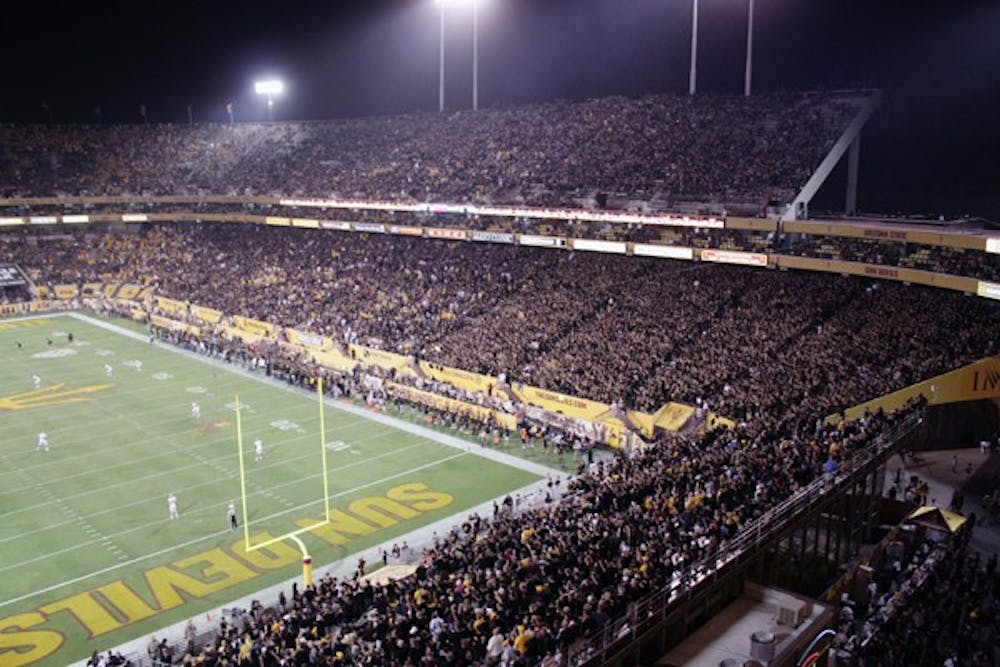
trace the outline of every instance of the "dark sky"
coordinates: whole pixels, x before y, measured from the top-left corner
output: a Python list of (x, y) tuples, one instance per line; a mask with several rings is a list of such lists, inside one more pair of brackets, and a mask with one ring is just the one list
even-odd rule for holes
[[(437, 105), (438, 7), (430, 0), (273, 1), (57, 2), (10, 0), (4, 3), (4, 66), (0, 75), (0, 121), (30, 121), (91, 122), (99, 105), (105, 122), (139, 122), (139, 104), (145, 104), (150, 121), (185, 122), (189, 103), (196, 121), (223, 120), (226, 100), (234, 100), (238, 121), (266, 118), (265, 105), (251, 93), (255, 77), (280, 75), (288, 90), (275, 109), (278, 119), (307, 119), (434, 110)], [(757, 0), (754, 81), (756, 90), (879, 87), (885, 92), (885, 106), (869, 128), (862, 151), (862, 207), (887, 209), (942, 198), (959, 207), (998, 197), (1000, 179), (1000, 1), (945, 0)], [(553, 99), (686, 91), (689, 63), (691, 0), (483, 0), (480, 11), (480, 105), (486, 107)], [(699, 91), (714, 93), (742, 93), (747, 0), (700, 0)], [(454, 6), (446, 12), (447, 105), (452, 109), (471, 106), (471, 8)]]

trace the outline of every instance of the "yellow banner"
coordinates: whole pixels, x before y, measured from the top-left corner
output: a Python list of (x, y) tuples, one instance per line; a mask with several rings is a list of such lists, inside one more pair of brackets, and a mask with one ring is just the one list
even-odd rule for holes
[(55, 285), (54, 288), (55, 298), (62, 300), (66, 300), (76, 298), (78, 295), (78, 286), (65, 284), (63, 285)]
[(316, 363), (322, 366), (345, 372), (351, 372), (357, 366), (356, 362), (343, 355), (336, 347), (325, 351), (302, 348), (311, 354)]
[(503, 398), (509, 398), (505, 392), (497, 387), (497, 380), (493, 377), (427, 362), (421, 360), (418, 365), (424, 374), (439, 382), (446, 382), (458, 388), (490, 395), (499, 396)]
[(332, 339), (314, 334), (289, 328), (285, 328), (285, 336), (290, 344), (310, 348), (310, 350), (328, 350), (334, 347), (334, 343)]
[(217, 310), (201, 306), (191, 306), (191, 313), (197, 318), (208, 323), (216, 324), (221, 320), (223, 313)]
[(259, 338), (269, 338), (274, 336), (277, 330), (275, 325), (265, 322), (237, 315), (232, 318), (237, 328), (241, 329), (246, 332), (254, 334)]
[(120, 286), (118, 283), (108, 283), (103, 286), (102, 291), (104, 297), (110, 298), (114, 298)]
[(188, 311), (186, 305), (180, 301), (160, 296), (155, 296), (154, 300), (158, 308), (163, 311), (172, 314), (184, 314)]
[(977, 279), (936, 273), (928, 271), (844, 261), (779, 255), (775, 255), (771, 257), (780, 267), (837, 273), (908, 282), (973, 293), (977, 291), (978, 283)]
[(98, 296), (102, 294), (102, 283), (83, 283), (81, 292), (83, 297), (89, 298)]
[(136, 299), (143, 300), (153, 295), (154, 287), (151, 286), (147, 286), (149, 287), (142, 288), (138, 294), (136, 295)]
[(691, 406), (674, 402), (669, 402), (659, 409), (654, 415), (654, 421), (656, 426), (669, 431), (677, 431), (683, 426), (694, 412), (694, 408)]
[(149, 320), (151, 324), (173, 331), (183, 331), (196, 336), (201, 336), (201, 329), (193, 325), (173, 320), (155, 314), (150, 316)]
[[(894, 410), (906, 404), (910, 399), (923, 394), (927, 399), (929, 405), (935, 405), (983, 399), (1000, 398), (1000, 356), (994, 356), (968, 365), (850, 408), (844, 412), (847, 419), (856, 419), (862, 416), (867, 409), (873, 411), (880, 408), (886, 411)], [(828, 422), (836, 421), (838, 415), (832, 415), (827, 418)]]
[(28, 312), (29, 309), (28, 302), (20, 303), (0, 304), (0, 316), (14, 315), (21, 314)]
[(36, 285), (33, 292), (33, 297), (43, 299), (51, 296), (51, 292), (47, 286), (43, 285)]
[(363, 364), (370, 365), (374, 365), (385, 370), (395, 370), (399, 373), (409, 376), (417, 376), (408, 363), (408, 357), (403, 355), (367, 347), (359, 345), (351, 344), (349, 350), (353, 358)]
[(138, 321), (143, 322), (147, 320), (147, 316), (145, 311), (139, 308), (133, 307), (130, 312), (131, 319)]
[(594, 422), (599, 421), (610, 413), (610, 407), (606, 404), (569, 395), (560, 394), (527, 385), (512, 385), (513, 392), (522, 402), (537, 406), (554, 413), (560, 413), (570, 417)]
[(967, 234), (955, 234), (893, 228), (883, 225), (846, 224), (842, 223), (829, 224), (806, 221), (798, 222), (794, 221), (783, 224), (784, 233), (799, 233), (811, 235), (833, 236), (866, 239), (877, 241), (891, 241), (905, 243), (942, 246), (975, 250), (985, 250), (986, 242), (983, 237)]
[(121, 286), (118, 292), (117, 298), (128, 300), (135, 300), (141, 289), (139, 285), (127, 283)]
[(225, 325), (222, 328), (227, 338), (238, 338), (245, 342), (255, 343), (266, 338), (265, 336), (237, 327)]
[(405, 400), (429, 406), (433, 408), (469, 416), (480, 421), (492, 420), (508, 430), (516, 430), (517, 422), (514, 416), (499, 411), (474, 404), (464, 402), (391, 382), (385, 382), (386, 392), (390, 395), (399, 397)]

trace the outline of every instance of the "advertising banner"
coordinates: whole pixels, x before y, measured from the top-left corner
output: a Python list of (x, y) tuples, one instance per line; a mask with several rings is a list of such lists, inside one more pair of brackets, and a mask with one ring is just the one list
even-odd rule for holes
[(617, 242), (603, 241), (584, 239), (573, 239), (572, 246), (574, 250), (600, 252), (622, 254), (626, 253), (626, 243), (622, 242)]
[(700, 254), (701, 261), (763, 267), (768, 265), (768, 255), (761, 253), (755, 253), (709, 249), (703, 249)]
[(222, 319), (223, 313), (217, 310), (201, 306), (191, 306), (191, 313), (200, 320), (213, 324), (217, 324)]
[(517, 426), (516, 417), (493, 409), (470, 403), (460, 401), (433, 393), (424, 391), (411, 387), (390, 382), (386, 382), (384, 386), (387, 393), (408, 401), (425, 405), (437, 409), (468, 416), (481, 421), (491, 420), (508, 430), (515, 430)]
[[(922, 394), (927, 398), (929, 405), (935, 405), (985, 399), (993, 399), (1000, 398), (1000, 355), (984, 359), (850, 408), (845, 411), (846, 419), (856, 419), (862, 416), (866, 410), (875, 410), (879, 408), (889, 411), (897, 409), (913, 398)], [(830, 415), (826, 421), (831, 422), (837, 419), (838, 415)]]
[(160, 296), (156, 296), (154, 299), (156, 306), (161, 310), (168, 313), (181, 315), (187, 312), (187, 308), (184, 302)]
[(10, 264), (0, 264), (0, 288), (5, 287), (23, 286), (28, 284), (28, 280), (16, 265)]
[(421, 227), (411, 226), (389, 225), (388, 229), (389, 233), (398, 235), (411, 236), (423, 236), (423, 230)]
[(996, 299), (1000, 300), (1000, 284), (983, 281), (978, 281), (977, 292), (978, 296), (986, 298)]
[(486, 242), (512, 244), (515, 242), (515, 238), (514, 234), (510, 233), (487, 231), (471, 231), (471, 241)]
[(77, 285), (65, 284), (62, 285), (55, 285), (53, 289), (56, 299), (65, 300), (76, 298), (79, 293)]
[(234, 316), (233, 321), (237, 328), (256, 335), (261, 338), (269, 338), (274, 336), (277, 331), (277, 327), (269, 323), (242, 316)]
[(519, 236), (519, 243), (526, 246), (558, 248), (565, 247), (566, 243), (566, 239), (557, 237), (530, 235), (523, 234)]
[(201, 332), (200, 327), (153, 314), (149, 316), (149, 322), (153, 325), (172, 331), (182, 331), (195, 336), (200, 336)]
[(636, 243), (633, 247), (633, 254), (639, 256), (646, 256), (666, 258), (686, 260), (693, 260), (694, 253), (692, 248), (651, 244), (642, 244)]
[(427, 228), (427, 236), (431, 238), (454, 240), (465, 240), (468, 238), (466, 230), (447, 228)]

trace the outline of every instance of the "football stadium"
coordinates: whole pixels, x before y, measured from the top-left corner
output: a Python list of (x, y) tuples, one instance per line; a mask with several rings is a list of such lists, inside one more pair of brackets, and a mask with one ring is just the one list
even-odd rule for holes
[[(451, 0), (408, 11), (429, 18), (427, 109), (341, 113), (301, 105), (292, 117), (289, 83), (264, 76), (238, 101), (218, 102), (212, 117), (153, 118), (142, 101), (138, 117), (116, 119), (111, 106), (78, 116), (0, 116), (0, 666), (41, 665), (305, 665), (627, 667), (997, 666), (1000, 656), (1000, 225), (976, 214), (866, 213), (862, 136), (882, 137), (879, 116), (903, 117), (886, 91), (874, 86), (752, 87), (754, 2), (735, 3), (683, 2), (673, 12), (687, 87), (558, 97), (561, 89), (513, 102), (479, 87), (479, 14), (490, 10), (540, 29), (530, 10)], [(698, 90), (698, 34), (724, 15), (747, 31), (738, 92)], [(472, 86), (444, 68), (462, 60), (446, 35), (472, 21)], [(387, 20), (377, 2), (367, 10), (328, 9), (338, 21)], [(273, 30), (311, 17), (291, 6), (274, 16)], [(551, 3), (562, 20), (592, 1)], [(174, 57), (154, 39), (148, 57)]]

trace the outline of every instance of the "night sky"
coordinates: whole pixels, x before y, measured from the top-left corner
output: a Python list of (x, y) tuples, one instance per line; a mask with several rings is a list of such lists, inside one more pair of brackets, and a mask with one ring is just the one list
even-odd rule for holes
[[(311, 119), (437, 110), (438, 7), (430, 0), (275, 1), (55, 2), (4, 2), (4, 46), (0, 122), (94, 122), (98, 105), (104, 122), (140, 122), (139, 105), (145, 105), (150, 122), (186, 122), (189, 104), (196, 122), (224, 120), (226, 101), (234, 101), (237, 120), (266, 119), (265, 103), (252, 94), (253, 79), (271, 75), (284, 79), (288, 93), (276, 103), (277, 119)], [(1000, 214), (1000, 1), (946, 0), (756, 0), (754, 90), (879, 87), (886, 102), (863, 138), (860, 204), (865, 210), (916, 210)], [(686, 91), (689, 64), (691, 0), (483, 0), (480, 11), (480, 107), (503, 106), (555, 99)], [(700, 0), (699, 93), (737, 94), (742, 93), (747, 0)], [(458, 6), (446, 10), (446, 105), (452, 109), (471, 107), (471, 8)], [(816, 204), (842, 205), (842, 192), (831, 185)]]

